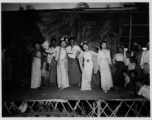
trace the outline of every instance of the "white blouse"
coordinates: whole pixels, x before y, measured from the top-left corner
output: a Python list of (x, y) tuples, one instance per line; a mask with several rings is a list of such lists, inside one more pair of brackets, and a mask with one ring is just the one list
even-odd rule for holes
[[(55, 51), (52, 55), (48, 54), (47, 59), (47, 63), (51, 63), (52, 58), (55, 57), (56, 57), (56, 53)], [(51, 47), (51, 49), (50, 47), (48, 51), (47, 49), (47, 52), (50, 52), (55, 50), (57, 48), (55, 47), (56, 48)]]
[[(66, 54), (66, 50), (63, 48), (61, 48), (60, 55), (60, 59), (65, 59)], [(58, 52), (59, 54), (59, 51)]]
[(149, 64), (149, 51), (144, 51), (142, 54), (141, 61), (140, 65), (141, 65), (142, 68), (144, 64), (147, 63)]
[(103, 59), (107, 60), (110, 65), (111, 63), (110, 51), (108, 50), (99, 50), (98, 55), (98, 62), (100, 65), (100, 60)]
[(71, 58), (74, 58), (75, 60), (76, 54), (78, 51), (81, 51), (81, 48), (77, 45), (72, 46), (74, 47), (68, 46), (66, 49), (67, 53), (72, 53), (74, 54), (69, 54), (67, 55)]
[(115, 54), (115, 55), (113, 59), (113, 63), (115, 64), (115, 59), (117, 61), (121, 61), (125, 63), (125, 65), (127, 65), (126, 61), (126, 57), (122, 54), (119, 53)]

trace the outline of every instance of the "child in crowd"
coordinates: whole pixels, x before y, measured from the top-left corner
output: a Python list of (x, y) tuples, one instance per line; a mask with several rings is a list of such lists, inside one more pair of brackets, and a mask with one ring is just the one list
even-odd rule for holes
[(124, 69), (122, 73), (125, 79), (125, 83), (124, 88), (129, 88), (128, 83), (129, 85), (130, 79), (130, 78), (128, 74), (128, 71)]
[(130, 63), (131, 52), (127, 50), (126, 55), (126, 65), (127, 67)]
[(128, 71), (133, 70), (135, 70), (136, 64), (135, 58), (133, 57), (130, 58), (130, 63), (128, 65)]
[(135, 70), (135, 71), (138, 75), (137, 79), (145, 79), (142, 77), (144, 77), (140, 66), (137, 64), (137, 59), (136, 61), (135, 57), (131, 57), (130, 60), (130, 64), (128, 66), (128, 71)]

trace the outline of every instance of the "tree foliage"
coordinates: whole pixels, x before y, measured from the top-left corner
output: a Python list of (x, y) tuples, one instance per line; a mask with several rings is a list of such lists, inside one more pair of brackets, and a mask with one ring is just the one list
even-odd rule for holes
[[(110, 47), (108, 48), (112, 49), (116, 49), (110, 46), (116, 46), (116, 41), (118, 34), (119, 19), (119, 15), (115, 13), (95, 13), (73, 12), (52, 12), (49, 16), (45, 16), (45, 19), (41, 18), (43, 19), (43, 22), (39, 25), (43, 34), (43, 36), (49, 39), (53, 37), (55, 37), (59, 40), (61, 37), (62, 36), (73, 36), (75, 37), (78, 44), (82, 42), (83, 41), (87, 41), (89, 42), (91, 47), (95, 47), (99, 48), (100, 47), (99, 44), (102, 40), (106, 40), (108, 43)], [(117, 50), (112, 50), (115, 51)]]

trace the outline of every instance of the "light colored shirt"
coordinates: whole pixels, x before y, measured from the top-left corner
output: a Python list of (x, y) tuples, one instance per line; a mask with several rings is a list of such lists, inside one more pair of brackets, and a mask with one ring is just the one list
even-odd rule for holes
[(55, 58), (57, 58), (57, 54), (59, 50), (60, 47), (55, 47), (57, 48), (46, 50), (46, 52), (51, 54), (52, 55), (50, 56), (55, 55)]
[(125, 78), (125, 86), (123, 87), (127, 87), (126, 86), (130, 81), (130, 77), (127, 75)]
[(76, 57), (76, 53), (79, 51), (81, 51), (81, 48), (77, 45), (72, 46), (74, 47), (68, 46), (66, 49), (67, 53), (74, 53), (72, 54), (68, 54), (69, 57), (75, 59)]
[(140, 65), (142, 69), (144, 67), (142, 66), (146, 63), (150, 64), (149, 63), (149, 58), (150, 60), (149, 55), (149, 49), (148, 51), (144, 51), (142, 54)]
[(99, 50), (98, 55), (98, 62), (100, 65), (101, 60), (107, 60), (107, 61), (110, 65), (111, 63), (110, 51), (106, 49), (107, 50)]
[(126, 65), (128, 66), (130, 63), (130, 58), (126, 58)]
[(113, 59), (113, 63), (115, 64), (115, 59), (117, 61), (121, 61), (125, 63), (125, 65), (127, 65), (126, 61), (126, 57), (122, 54), (119, 53), (115, 54), (115, 55)]
[[(47, 56), (47, 63), (49, 63), (50, 64), (53, 57), (56, 57), (56, 52), (54, 52), (54, 53), (50, 55), (49, 53)], [(56, 48), (57, 47), (54, 48), (52, 47), (48, 49), (49, 50), (46, 50), (50, 52), (55, 50)]]
[(48, 41), (46, 40), (42, 45), (44, 48), (48, 50), (49, 49), (49, 45), (50, 45)]
[(150, 100), (150, 87), (145, 85), (143, 85), (138, 92), (138, 95), (141, 95)]
[(128, 70), (135, 70), (136, 64), (134, 63), (130, 63), (128, 66)]

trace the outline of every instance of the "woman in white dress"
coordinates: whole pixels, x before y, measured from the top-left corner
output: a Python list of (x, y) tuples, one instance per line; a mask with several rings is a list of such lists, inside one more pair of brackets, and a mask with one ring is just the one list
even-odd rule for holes
[(93, 71), (94, 69), (94, 73), (97, 73), (97, 53), (96, 53), (93, 51), (88, 49), (88, 45), (85, 41), (83, 44), (82, 42), (82, 46), (84, 50), (84, 52), (79, 56), (79, 60), (82, 73), (81, 89), (79, 89), (83, 91), (87, 90), (91, 90), (91, 80)]
[(109, 65), (113, 64), (111, 62), (110, 51), (106, 49), (107, 45), (107, 43), (108, 42), (104, 41), (100, 44), (101, 46), (101, 50), (98, 51), (98, 61), (100, 73), (101, 81), (101, 88), (105, 91), (103, 92), (108, 92), (106, 91), (110, 90), (111, 87), (113, 87), (113, 83), (110, 69)]
[(56, 52), (56, 59), (55, 59), (57, 62), (57, 84), (59, 89), (62, 90), (68, 87), (69, 87), (69, 83), (68, 72), (68, 62), (67, 53), (65, 49), (66, 45), (66, 41), (65, 38), (62, 38), (61, 41), (61, 47), (57, 47), (51, 51), (46, 50), (46, 52), (51, 53), (49, 54), (54, 54), (52, 53)]
[(37, 43), (35, 43), (35, 50), (33, 52), (33, 56), (32, 67), (31, 82), (31, 89), (36, 89), (40, 87), (41, 85), (41, 56), (40, 45), (37, 41)]

